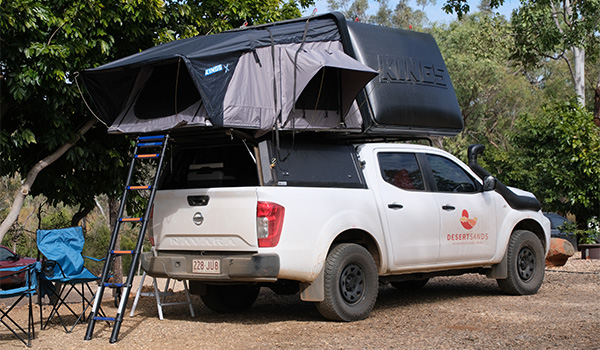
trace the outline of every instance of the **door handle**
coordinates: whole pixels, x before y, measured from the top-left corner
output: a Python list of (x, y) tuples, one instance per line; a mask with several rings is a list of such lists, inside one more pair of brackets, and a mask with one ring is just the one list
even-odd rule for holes
[(443, 204), (442, 209), (445, 210), (451, 211), (457, 209), (454, 206), (450, 205), (446, 204), (448, 205), (444, 205)]
[(388, 203), (388, 208), (393, 209), (402, 209), (403, 207), (403, 205), (396, 203), (390, 203), (389, 205)]

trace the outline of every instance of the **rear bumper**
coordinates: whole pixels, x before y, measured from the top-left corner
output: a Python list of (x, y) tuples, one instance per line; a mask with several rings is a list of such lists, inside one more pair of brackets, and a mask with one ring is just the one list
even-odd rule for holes
[[(155, 257), (152, 252), (146, 252), (141, 255), (141, 260), (142, 268), (151, 276), (169, 278), (211, 282), (225, 281), (256, 282), (272, 282), (276, 281), (280, 268), (280, 260), (278, 254), (215, 254), (205, 255), (193, 254), (190, 252), (160, 252)], [(192, 273), (193, 265), (192, 260), (199, 258), (219, 259), (221, 267), (220, 275)]]

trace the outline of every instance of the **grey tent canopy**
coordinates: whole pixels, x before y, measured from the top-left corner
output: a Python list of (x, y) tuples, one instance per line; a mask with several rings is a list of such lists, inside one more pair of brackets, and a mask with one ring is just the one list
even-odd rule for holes
[[(165, 131), (183, 127), (234, 128), (255, 130), (258, 135), (276, 127), (282, 130), (325, 130), (359, 132), (451, 134), (462, 130), (462, 121), (452, 86), (438, 48), (432, 38), (425, 34), (395, 30), (380, 36), (382, 27), (346, 22), (341, 14), (333, 13), (256, 26), (210, 35), (178, 40), (157, 46), (101, 66), (83, 71), (81, 77), (102, 121), (109, 127), (109, 132), (142, 133)], [(414, 80), (399, 81), (397, 61), (419, 65), (418, 69), (408, 67)], [(417, 60), (412, 58), (431, 52), (436, 56)], [(397, 45), (404, 48), (399, 57), (394, 49)], [(418, 52), (410, 48), (415, 42)], [(441, 100), (437, 97), (440, 93), (445, 97)], [(425, 87), (432, 91), (421, 92)], [(422, 63), (431, 65), (422, 68)]]

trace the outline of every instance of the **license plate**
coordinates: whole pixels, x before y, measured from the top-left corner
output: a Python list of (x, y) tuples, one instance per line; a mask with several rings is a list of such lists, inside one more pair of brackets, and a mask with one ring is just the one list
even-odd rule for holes
[(193, 273), (208, 274), (221, 274), (220, 263), (220, 259), (193, 259)]

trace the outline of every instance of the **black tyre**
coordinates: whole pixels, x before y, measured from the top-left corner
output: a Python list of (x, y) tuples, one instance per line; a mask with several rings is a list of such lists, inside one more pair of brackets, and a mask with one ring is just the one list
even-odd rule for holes
[(541, 242), (537, 236), (531, 232), (526, 230), (518, 230), (513, 233), (509, 241), (507, 252), (508, 276), (506, 279), (498, 279), (497, 282), (501, 290), (507, 294), (518, 295), (527, 295), (537, 293), (543, 281), (544, 277), (545, 262), (544, 249)]
[(374, 307), (378, 292), (378, 271), (372, 256), (365, 248), (356, 244), (341, 244), (334, 247), (328, 255), (324, 269), (324, 289), (325, 299), (317, 304), (318, 311), (327, 319), (339, 321), (354, 321), (364, 319), (368, 316)]
[(422, 288), (428, 283), (429, 279), (425, 279), (418, 280), (400, 281), (396, 281), (390, 282), (391, 285), (397, 289), (402, 290), (417, 290)]
[(200, 296), (204, 304), (213, 311), (221, 313), (232, 313), (245, 310), (251, 307), (256, 300), (260, 291), (260, 287), (256, 285), (206, 285), (206, 293)]

